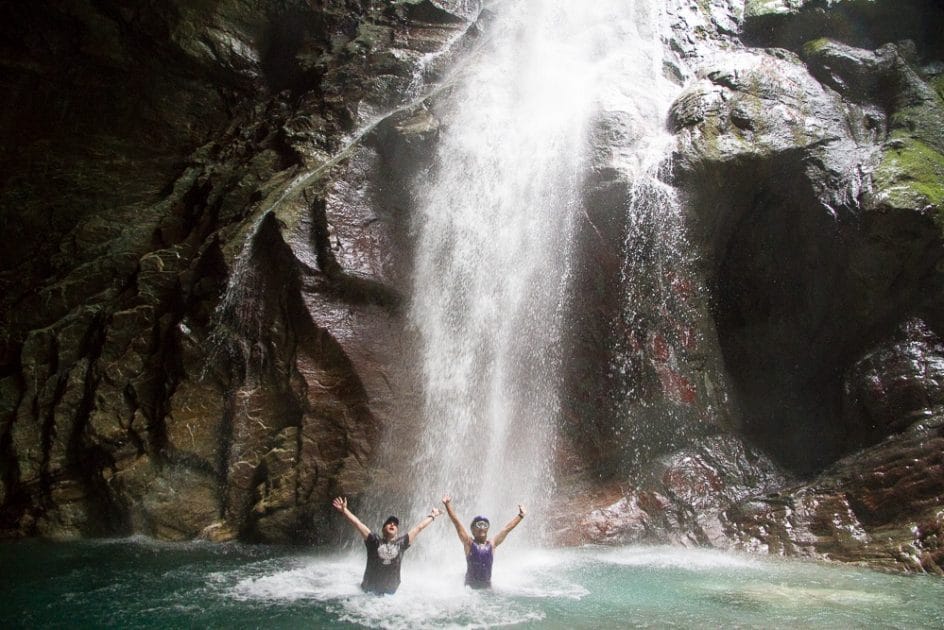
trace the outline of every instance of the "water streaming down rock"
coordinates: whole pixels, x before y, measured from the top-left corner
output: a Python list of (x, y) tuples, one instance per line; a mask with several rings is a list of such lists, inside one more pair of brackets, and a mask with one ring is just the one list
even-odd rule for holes
[(663, 9), (645, 5), (644, 19), (636, 20), (637, 36), (632, 56), (627, 55), (614, 78), (606, 101), (608, 128), (620, 138), (607, 166), (618, 172), (617, 178), (626, 182), (625, 216), (619, 284), (620, 308), (614, 325), (616, 345), (613, 353), (614, 429), (621, 468), (633, 469), (657, 452), (670, 450), (679, 428), (694, 401), (693, 366), (686, 364), (686, 354), (697, 345), (697, 315), (693, 303), (702, 295), (704, 283), (693, 276), (693, 250), (687, 239), (683, 208), (677, 190), (669, 183), (675, 138), (665, 125), (667, 114), (682, 87), (667, 72), (665, 42), (669, 36)]
[[(640, 159), (628, 164), (630, 185), (620, 280), (622, 305), (616, 324), (618, 342), (613, 362), (617, 396), (615, 411), (617, 431), (624, 452), (621, 458), (623, 466), (632, 471), (652, 459), (653, 455), (668, 452), (680, 447), (680, 429), (691, 422), (697, 395), (695, 377), (705, 369), (691, 360), (700, 338), (696, 301), (704, 297), (704, 285), (694, 271), (693, 250), (686, 236), (684, 218), (677, 191), (665, 181), (671, 166), (666, 157), (674, 138), (660, 124), (664, 116), (654, 116), (645, 121), (651, 124), (639, 155)], [(662, 93), (674, 94), (675, 85)], [(662, 101), (668, 107), (670, 99)]]
[[(404, 112), (412, 110), (438, 90), (435, 86), (431, 88), (424, 75), (430, 67), (462, 40), (465, 31), (458, 31), (443, 49), (420, 56), (413, 77), (400, 102), (386, 108), (364, 104), (358, 111), (359, 126), (342, 137), (335, 153), (318, 156), (323, 160), (310, 169), (301, 169), (290, 174), (270, 196), (260, 202), (241, 227), (242, 240), (232, 260), (232, 269), (224, 292), (214, 313), (213, 328), (209, 341), (211, 357), (241, 364), (241, 378), (252, 381), (262, 367), (266, 352), (262, 342), (264, 322), (272, 321), (271, 315), (264, 312), (267, 306), (264, 296), (267, 290), (265, 274), (261, 268), (267, 265), (260, 260), (266, 249), (267, 229), (276, 231), (284, 213), (292, 213), (291, 207), (302, 197), (310, 213), (314, 213), (309, 193), (316, 197), (327, 193), (321, 191), (332, 170), (349, 160), (376, 129)], [(464, 15), (478, 5), (478, 0), (457, 0), (451, 9)]]
[[(500, 526), (522, 501), (540, 518), (552, 490), (555, 432), (558, 425), (562, 331), (572, 279), (571, 246), (575, 219), (582, 207), (584, 179), (594, 165), (590, 140), (594, 126), (614, 110), (621, 112), (629, 139), (625, 154), (609, 156), (621, 168), (648, 160), (650, 137), (665, 137), (660, 125), (671, 98), (664, 94), (658, 2), (596, 2), (588, 6), (565, 2), (534, 1), (498, 3), (489, 42), (466, 68), (444, 109), (444, 127), (430, 181), (419, 182), (416, 230), (418, 243), (411, 319), (421, 342), (425, 424), (416, 455), (414, 513), (422, 513), (439, 489), (452, 493), (460, 514), (486, 513)], [(541, 527), (527, 528), (533, 536)]]

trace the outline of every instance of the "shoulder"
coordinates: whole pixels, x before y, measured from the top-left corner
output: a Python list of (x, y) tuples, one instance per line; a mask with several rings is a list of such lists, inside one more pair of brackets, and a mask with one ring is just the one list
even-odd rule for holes
[(395, 542), (399, 546), (404, 549), (408, 548), (410, 545), (409, 534), (407, 533), (397, 538)]
[(364, 539), (365, 544), (369, 546), (379, 546), (379, 538), (374, 532), (370, 532)]

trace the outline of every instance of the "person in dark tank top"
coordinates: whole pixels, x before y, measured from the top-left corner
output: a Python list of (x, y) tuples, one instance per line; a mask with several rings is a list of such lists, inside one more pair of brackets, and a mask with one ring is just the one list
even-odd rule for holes
[(443, 503), (449, 516), (455, 527), (460, 541), (463, 545), (467, 564), (467, 570), (465, 578), (465, 584), (474, 589), (486, 589), (491, 587), (491, 577), (495, 548), (503, 542), (507, 536), (523, 519), (526, 512), (522, 505), (518, 504), (518, 513), (491, 541), (488, 537), (490, 526), (489, 519), (483, 516), (476, 516), (471, 523), (471, 534), (467, 531), (457, 515), (452, 505), (451, 496), (443, 496)]
[(338, 497), (332, 501), (333, 507), (343, 515), (361, 535), (364, 540), (367, 551), (367, 562), (361, 586), (365, 592), (377, 594), (394, 594), (400, 585), (400, 567), (403, 554), (411, 545), (419, 533), (435, 520), (441, 513), (436, 507), (405, 535), (399, 536), (399, 519), (395, 516), (389, 516), (383, 524), (380, 536), (373, 532), (365, 525), (348, 508), (346, 498)]

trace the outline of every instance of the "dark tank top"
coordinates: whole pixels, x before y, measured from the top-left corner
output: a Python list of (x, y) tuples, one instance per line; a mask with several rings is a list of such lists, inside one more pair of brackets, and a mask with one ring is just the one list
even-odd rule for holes
[(477, 543), (472, 541), (469, 552), (467, 556), (467, 571), (465, 579), (465, 584), (473, 588), (491, 588), (491, 575), (493, 560), (493, 547), (490, 541), (483, 543)]

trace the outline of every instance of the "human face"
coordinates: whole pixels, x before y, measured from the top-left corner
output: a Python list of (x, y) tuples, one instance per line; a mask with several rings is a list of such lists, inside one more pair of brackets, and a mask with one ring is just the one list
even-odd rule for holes
[(477, 521), (472, 524), (472, 530), (473, 538), (478, 542), (483, 542), (487, 537), (489, 529), (489, 524), (484, 521)]
[(391, 522), (383, 526), (382, 531), (383, 535), (386, 540), (391, 540), (395, 538), (398, 532), (398, 527), (395, 523)]

